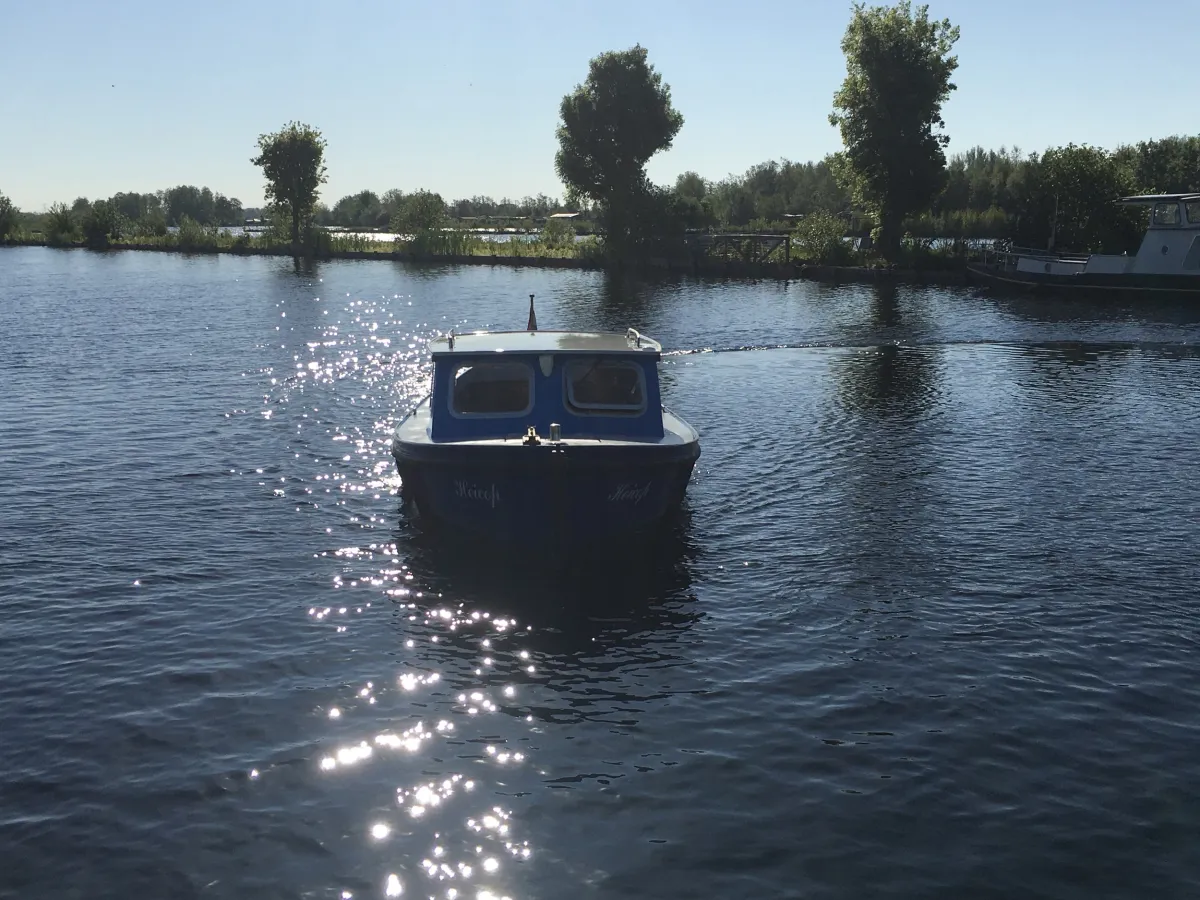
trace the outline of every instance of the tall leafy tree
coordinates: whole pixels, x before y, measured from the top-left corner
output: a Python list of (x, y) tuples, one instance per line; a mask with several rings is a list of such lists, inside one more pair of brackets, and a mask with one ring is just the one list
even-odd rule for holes
[(16, 232), (19, 210), (6, 195), (0, 194), (0, 240), (5, 239), (11, 233)]
[(830, 122), (840, 129), (844, 150), (836, 156), (835, 174), (856, 201), (875, 216), (879, 224), (879, 249), (887, 256), (894, 256), (899, 247), (901, 225), (906, 215), (927, 209), (945, 182), (945, 147), (950, 139), (938, 131), (943, 125), (941, 106), (955, 88), (950, 79), (958, 64), (951, 51), (960, 31), (947, 20), (930, 21), (927, 5), (913, 9), (909, 0), (887, 7), (856, 3), (841, 45), (846, 59), (847, 76), (835, 96)]
[[(62, 203), (55, 203), (50, 206), (47, 214), (45, 232), (47, 241), (51, 246), (69, 244), (75, 240), (77, 232), (76, 215), (72, 208)], [(76, 200), (77, 207), (80, 200)], [(90, 204), (85, 208), (90, 209)]]
[(392, 232), (413, 234), (434, 231), (444, 225), (447, 215), (447, 208), (441, 194), (421, 190), (405, 196), (390, 223)]
[(213, 202), (213, 224), (222, 225), (241, 225), (244, 219), (241, 201), (236, 198), (229, 198), (220, 193), (216, 193)]
[(670, 88), (647, 61), (647, 50), (639, 45), (625, 51), (607, 52), (591, 60), (587, 80), (563, 98), (560, 107), (561, 122), (556, 132), (560, 147), (555, 157), (556, 171), (568, 189), (568, 202), (580, 196), (595, 203), (599, 224), (609, 250), (619, 256), (629, 251), (639, 236), (637, 228), (638, 213), (653, 203), (644, 169), (648, 160), (658, 151), (669, 148), (683, 124), (683, 117), (671, 104)]
[(83, 235), (89, 247), (96, 249), (106, 249), (114, 239), (119, 239), (128, 226), (117, 205), (111, 201), (103, 200), (95, 200), (81, 221)]
[(1116, 198), (1137, 193), (1137, 183), (1132, 168), (1116, 154), (1088, 146), (1069, 145), (1046, 151), (1039, 160), (1030, 163), (1026, 191), (1018, 210), (1016, 237), (1020, 243), (1068, 250), (1116, 253), (1136, 250), (1144, 230), (1146, 214), (1144, 209), (1113, 203)]
[(320, 132), (305, 124), (291, 122), (278, 132), (260, 135), (258, 143), (259, 154), (250, 161), (262, 168), (267, 183), (265, 193), (267, 200), (289, 221), (293, 246), (299, 246), (301, 234), (307, 232), (311, 225), (320, 186), (327, 180), (324, 162), (325, 141)]

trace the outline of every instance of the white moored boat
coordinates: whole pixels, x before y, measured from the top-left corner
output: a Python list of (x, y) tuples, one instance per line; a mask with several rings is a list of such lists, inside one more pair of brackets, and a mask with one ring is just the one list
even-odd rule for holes
[(982, 260), (968, 264), (968, 273), (980, 283), (1004, 284), (1027, 288), (1082, 289), (1092, 291), (1157, 292), (1200, 295), (1200, 193), (1132, 195), (1114, 202), (1151, 207), (1148, 226), (1140, 247), (1135, 255), (1096, 254), (1073, 255), (1019, 248), (986, 251)]

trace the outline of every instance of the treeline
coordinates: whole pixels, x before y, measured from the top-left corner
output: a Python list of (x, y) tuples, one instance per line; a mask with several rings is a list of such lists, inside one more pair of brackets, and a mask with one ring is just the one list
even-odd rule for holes
[[(1153, 193), (1200, 191), (1200, 136), (1177, 136), (1122, 146), (1112, 151), (1086, 147), (1056, 148), (1040, 153), (1022, 153), (1018, 147), (989, 150), (979, 147), (948, 157), (945, 184), (934, 200), (928, 213), (905, 220), (905, 229), (915, 237), (1004, 238), (1023, 232), (1027, 238), (1048, 238), (1050, 222), (1027, 221), (1038, 214), (1038, 191), (1045, 187), (1044, 161), (1070, 151), (1082, 167), (1079, 190), (1093, 189)], [(693, 210), (693, 216), (706, 227), (791, 228), (796, 224), (788, 219), (821, 211), (844, 219), (848, 233), (866, 232), (874, 225), (871, 216), (855, 206), (848, 192), (838, 185), (828, 158), (819, 162), (768, 161), (754, 166), (741, 175), (711, 182), (693, 171), (679, 175), (673, 189)], [(1095, 169), (1106, 160), (1125, 174), (1108, 185), (1094, 182)], [(1116, 195), (1110, 194), (1100, 199), (1110, 202)]]
[[(979, 147), (947, 157), (945, 183), (926, 213), (905, 219), (904, 231), (917, 238), (1017, 238), (1045, 245), (1053, 225), (1053, 210), (1043, 216), (1043, 193), (1047, 185), (1047, 160), (1060, 160), (1066, 153), (1080, 166), (1078, 190), (1110, 191), (1098, 199), (1108, 203), (1119, 193), (1200, 191), (1200, 136), (1177, 136), (1122, 146), (1112, 151), (1087, 147), (1054, 148), (1040, 153), (1023, 153), (1018, 147), (989, 150)], [(826, 213), (842, 221), (846, 234), (866, 234), (876, 223), (870, 213), (856, 206), (849, 192), (838, 184), (830, 157), (817, 162), (767, 161), (750, 167), (745, 173), (713, 181), (693, 171), (682, 173), (668, 190), (673, 210), (691, 230), (791, 230), (813, 213)], [(480, 197), (444, 202), (438, 194), (392, 190), (380, 196), (369, 190), (343, 197), (330, 209), (318, 204), (316, 218), (318, 225), (351, 228), (391, 228), (407, 197), (422, 195), (441, 201), (446, 219), (454, 221), (524, 218), (536, 222), (565, 208), (558, 199), (540, 195), (516, 201)], [(1093, 175), (1107, 161), (1123, 175), (1098, 184)], [(581, 226), (590, 221), (586, 211)]]
[[(479, 197), (449, 201), (429, 190), (347, 194), (329, 208), (318, 201), (326, 181), (325, 141), (318, 129), (295, 122), (259, 138), (259, 155), (251, 161), (263, 170), (269, 240), (287, 240), (297, 253), (322, 245), (330, 228), (387, 229), (431, 252), (464, 234), (445, 235), (446, 228), (519, 217), (546, 222), (546, 243), (558, 252), (573, 246), (576, 231), (593, 231), (612, 264), (690, 255), (706, 244), (688, 233), (715, 230), (789, 230), (808, 259), (845, 260), (848, 235), (871, 235), (875, 254), (893, 264), (920, 243), (908, 238), (1008, 238), (1026, 245), (1117, 252), (1137, 246), (1145, 212), (1111, 202), (1126, 194), (1200, 190), (1200, 136), (1177, 136), (1106, 149), (1071, 144), (1028, 154), (1014, 147), (949, 154), (941, 108), (953, 91), (959, 29), (947, 20), (930, 19), (927, 7), (900, 0), (891, 6), (854, 5), (841, 45), (846, 63), (846, 77), (834, 95), (828, 122), (839, 129), (843, 149), (817, 162), (767, 161), (720, 180), (685, 171), (669, 187), (653, 184), (644, 170), (654, 155), (670, 148), (685, 123), (670, 90), (641, 45), (590, 59), (586, 78), (560, 100), (555, 170), (566, 191), (562, 200), (541, 195), (517, 201)], [(129, 235), (162, 236), (171, 225), (192, 229), (240, 223), (247, 213), (238, 201), (199, 187), (182, 186), (153, 194), (118, 194), (104, 200), (57, 204), (41, 218), (47, 243), (67, 243), (80, 238), (98, 248)], [(24, 228), (29, 220), (0, 198), (0, 235)], [(582, 213), (572, 224), (546, 217), (558, 210)]]
[[(1054, 198), (1046, 192), (1058, 185), (1057, 246), (1069, 249), (1090, 249), (1119, 239), (1088, 234), (1081, 226), (1082, 212), (1071, 212), (1082, 203), (1100, 206), (1101, 218), (1108, 215), (1108, 202), (1121, 193), (1200, 192), (1200, 136), (1177, 136), (1120, 146), (1112, 151), (1086, 147), (1053, 148), (1042, 153), (1024, 153), (1017, 147), (992, 150), (977, 147), (948, 157), (945, 183), (928, 213), (905, 220), (905, 230), (915, 238), (1009, 238), (1038, 247), (1048, 245), (1055, 223)], [(870, 215), (855, 207), (848, 192), (839, 186), (829, 158), (816, 162), (769, 161), (752, 166), (743, 174), (713, 181), (693, 172), (682, 173), (669, 190), (676, 210), (691, 229), (790, 230), (815, 213), (826, 213), (840, 223), (846, 234), (865, 234), (875, 225)], [(152, 193), (122, 192), (100, 202), (78, 197), (72, 205), (56, 204), (48, 214), (23, 214), (0, 194), (0, 237), (41, 231), (52, 244), (83, 240), (103, 226), (128, 237), (159, 235), (187, 220), (203, 226), (237, 225), (261, 213), (206, 187), (183, 185)], [(368, 190), (342, 197), (332, 208), (317, 203), (314, 219), (317, 225), (367, 229), (416, 230), (438, 224), (487, 224), (489, 220), (522, 218), (537, 222), (564, 208), (561, 200), (541, 194), (516, 201), (477, 197), (446, 202), (436, 192), (392, 190), (379, 195)], [(1139, 233), (1140, 222), (1116, 227), (1133, 241)], [(829, 228), (829, 218), (820, 217), (822, 227)], [(1073, 171), (1060, 171), (1069, 162)]]
[[(320, 226), (353, 229), (389, 229), (393, 219), (404, 210), (407, 198), (415, 195), (394, 188), (380, 195), (369, 189), (344, 196), (331, 207), (317, 203), (314, 216), (315, 223)], [(540, 221), (561, 208), (560, 200), (541, 194), (516, 201), (505, 198), (498, 201), (488, 196), (478, 196), (450, 201), (441, 200), (441, 194), (434, 194), (444, 206), (446, 216), (458, 220), (480, 220), (523, 219)], [(415, 194), (425, 194), (429, 192), (419, 191)]]
[(120, 192), (106, 199), (89, 200), (85, 197), (76, 198), (72, 204), (54, 203), (46, 213), (22, 213), (1, 195), (0, 238), (26, 233), (41, 233), (48, 243), (61, 245), (84, 241), (93, 244), (103, 241), (101, 235), (134, 237), (161, 236), (171, 228), (191, 223), (207, 227), (242, 225), (247, 215), (259, 212), (243, 208), (240, 200), (228, 197), (205, 186), (181, 185), (156, 192)]

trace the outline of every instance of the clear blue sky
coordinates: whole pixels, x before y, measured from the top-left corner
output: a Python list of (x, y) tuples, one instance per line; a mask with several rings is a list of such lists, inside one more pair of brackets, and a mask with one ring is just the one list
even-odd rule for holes
[[(429, 188), (445, 196), (562, 194), (552, 165), (559, 100), (584, 78), (592, 55), (642, 43), (686, 120), (673, 148), (652, 160), (648, 172), (660, 184), (691, 168), (714, 180), (769, 159), (815, 160), (839, 147), (838, 132), (827, 123), (833, 93), (845, 73), (839, 43), (850, 14), (850, 2), (687, 0), (392, 0), (385, 2), (206, 0), (202, 3), (0, 0), (0, 190), (23, 209), (40, 210), (57, 200), (156, 190), (182, 183), (206, 185), (254, 207), (262, 201), (261, 173), (250, 162), (258, 135), (294, 119), (317, 126), (328, 140), (326, 203), (352, 191)], [(1200, 23), (1200, 0), (1161, 0), (1153, 4), (1092, 0), (939, 0), (929, 10), (960, 25), (958, 89), (944, 110), (951, 151), (1006, 145), (1032, 151), (1072, 141), (1107, 146), (1199, 130), (1192, 52), (1148, 44), (1150, 37), (1191, 37)]]

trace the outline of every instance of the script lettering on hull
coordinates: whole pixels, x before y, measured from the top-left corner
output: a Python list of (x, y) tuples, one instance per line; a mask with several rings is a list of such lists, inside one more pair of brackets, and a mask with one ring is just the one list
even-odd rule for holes
[(643, 485), (639, 485), (635, 483), (623, 483), (617, 486), (615, 490), (607, 496), (607, 500), (612, 503), (629, 502), (636, 506), (648, 495), (651, 489), (652, 483), (648, 482)]
[(454, 483), (455, 498), (485, 503), (494, 509), (500, 501), (499, 493), (494, 484), (483, 487), (461, 479), (456, 479)]

